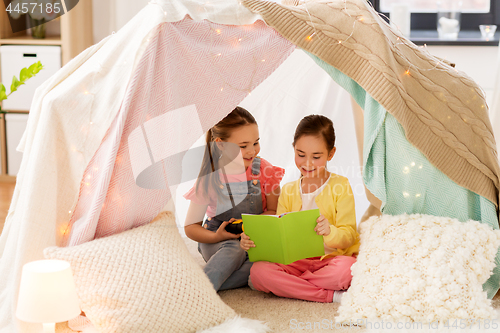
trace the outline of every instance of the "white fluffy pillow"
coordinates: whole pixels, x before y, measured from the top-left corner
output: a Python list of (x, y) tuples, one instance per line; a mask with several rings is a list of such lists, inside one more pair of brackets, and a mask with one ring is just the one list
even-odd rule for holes
[(353, 276), (351, 287), (344, 295), (339, 309), (338, 322), (347, 322), (351, 320), (381, 320), (399, 322), (411, 321), (424, 323), (452, 319), (493, 319), (496, 315), (482, 287), (491, 274), (495, 265), (494, 261), (500, 241), (500, 232), (476, 221), (461, 222), (455, 219), (416, 214), (394, 216), (386, 215), (371, 218), (360, 225), (360, 249), (357, 261), (351, 268)]
[(180, 236), (172, 213), (163, 212), (152, 223), (112, 236), (95, 240), (78, 246), (65, 248), (51, 247), (44, 250), (45, 258), (66, 260), (71, 264), (82, 309), (99, 332), (147, 333), (156, 332), (192, 332), (217, 325), (236, 315), (232, 309), (223, 303), (200, 267), (194, 262)]

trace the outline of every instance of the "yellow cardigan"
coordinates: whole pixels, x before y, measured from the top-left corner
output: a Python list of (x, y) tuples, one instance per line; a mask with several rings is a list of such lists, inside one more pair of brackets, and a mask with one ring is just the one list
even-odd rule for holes
[[(324, 237), (324, 243), (330, 248), (336, 249), (334, 251), (321, 258), (332, 257), (339, 255), (351, 256), (358, 253), (359, 249), (359, 235), (357, 231), (356, 224), (354, 198), (351, 187), (347, 178), (331, 173), (330, 179), (321, 193), (316, 196), (315, 200), (320, 212), (330, 222), (330, 234)], [(300, 193), (300, 178), (298, 180), (285, 184), (282, 190), (278, 201), (277, 216), (287, 212), (301, 211), (302, 206), (302, 201)]]

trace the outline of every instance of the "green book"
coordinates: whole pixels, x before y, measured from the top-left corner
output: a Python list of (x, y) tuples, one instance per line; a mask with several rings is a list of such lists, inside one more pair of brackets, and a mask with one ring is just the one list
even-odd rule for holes
[(254, 215), (242, 214), (243, 226), (245, 234), (249, 236), (256, 246), (248, 250), (249, 260), (253, 262), (260, 261), (267, 261), (286, 265), (301, 259), (320, 256), (324, 255), (323, 236), (317, 235), (314, 229), (317, 225), (316, 220), (320, 216), (319, 209), (309, 210), (289, 213), (281, 217), (273, 215)]

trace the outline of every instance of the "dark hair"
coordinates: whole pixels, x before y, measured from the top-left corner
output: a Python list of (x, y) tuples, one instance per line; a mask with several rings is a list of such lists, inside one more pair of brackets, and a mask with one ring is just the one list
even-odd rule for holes
[(221, 184), (219, 174), (214, 172), (219, 169), (219, 159), (222, 154), (220, 150), (214, 142), (218, 138), (224, 141), (228, 139), (234, 130), (242, 126), (253, 124), (257, 124), (255, 118), (245, 109), (239, 106), (237, 106), (234, 110), (210, 129), (206, 134), (206, 151), (202, 163), (198, 179), (196, 183), (196, 190), (197, 192), (202, 179), (203, 181), (203, 191), (207, 196), (209, 184), (212, 184), (217, 194), (222, 195), (220, 187)]
[(328, 118), (322, 115), (310, 115), (305, 117), (301, 120), (297, 126), (294, 136), (293, 147), (296, 143), (302, 136), (309, 135), (315, 136), (323, 138), (326, 144), (329, 153), (335, 146), (335, 131), (333, 126), (333, 122)]

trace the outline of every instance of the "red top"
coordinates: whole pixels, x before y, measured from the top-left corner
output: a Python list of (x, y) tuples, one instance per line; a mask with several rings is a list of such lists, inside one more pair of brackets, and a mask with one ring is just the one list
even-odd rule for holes
[[(261, 157), (260, 174), (255, 176), (252, 175), (252, 167), (250, 166), (247, 168), (245, 173), (239, 174), (226, 174), (229, 183), (234, 182), (245, 182), (249, 180), (256, 179), (260, 180), (263, 212), (267, 210), (266, 194), (270, 193), (278, 187), (284, 174), (284, 169), (280, 167), (274, 166)], [(183, 197), (199, 205), (208, 205), (206, 213), (208, 217), (214, 217), (216, 212), (217, 194), (209, 187), (209, 196), (203, 195), (201, 187), (196, 194), (196, 183)], [(225, 183), (222, 173), (219, 172), (221, 183)]]

